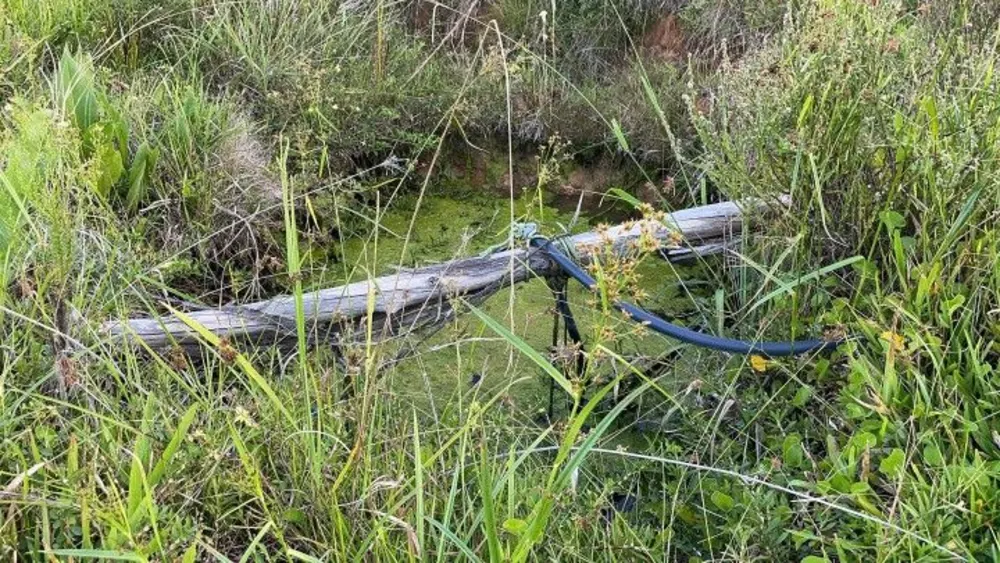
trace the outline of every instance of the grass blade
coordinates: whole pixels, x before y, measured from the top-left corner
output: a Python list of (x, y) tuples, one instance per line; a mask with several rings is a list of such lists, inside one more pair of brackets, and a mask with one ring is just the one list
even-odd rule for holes
[(513, 333), (506, 327), (473, 305), (466, 302), (466, 306), (488, 327), (501, 336), (534, 363), (540, 367), (568, 394), (575, 399), (578, 397), (579, 391), (575, 389), (572, 383), (554, 366), (538, 352), (522, 339)]
[(182, 417), (171, 439), (156, 465), (153, 469), (148, 478), (150, 487), (154, 487), (158, 484), (165, 474), (171, 460), (188, 434), (187, 433), (197, 414), (198, 409), (197, 405), (192, 405), (185, 413)]
[(133, 552), (126, 552), (106, 550), (86, 549), (59, 549), (49, 551), (50, 555), (69, 558), (92, 559), (110, 561), (124, 561), (144, 563), (148, 560), (140, 555)]
[(858, 262), (865, 258), (860, 255), (856, 255), (818, 269), (797, 278), (793, 282), (781, 283), (782, 286), (770, 292), (759, 299), (749, 308), (745, 314), (748, 315), (771, 300), (777, 297), (791, 292), (797, 287), (805, 283), (817, 280), (827, 274)]
[[(241, 353), (236, 353), (233, 360), (250, 379), (266, 396), (277, 411), (281, 413), (292, 426), (296, 426), (296, 421), (272, 388), (247, 358)], [(166, 304), (168, 310), (217, 350), (223, 344), (222, 339), (190, 316)]]

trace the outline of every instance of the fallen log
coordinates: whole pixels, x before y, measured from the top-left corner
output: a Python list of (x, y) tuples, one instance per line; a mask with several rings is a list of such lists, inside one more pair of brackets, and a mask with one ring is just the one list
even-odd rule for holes
[[(371, 322), (372, 337), (379, 340), (427, 326), (439, 326), (454, 316), (453, 302), (457, 297), (472, 303), (480, 303), (507, 286), (557, 273), (557, 269), (544, 253), (525, 247), (500, 251), (486, 256), (465, 258), (414, 269), (407, 269), (366, 281), (305, 293), (303, 297), (306, 327), (311, 341), (337, 344), (357, 339), (357, 333), (367, 334), (369, 330), (358, 330)], [(741, 233), (743, 209), (734, 202), (726, 202), (678, 211), (667, 215), (664, 221), (642, 220), (567, 237), (563, 242), (575, 251), (577, 259), (585, 264), (597, 250), (624, 254), (632, 251), (642, 237), (655, 237), (663, 256), (670, 261), (680, 261), (720, 252)], [(268, 300), (216, 309), (190, 311), (186, 316), (221, 337), (263, 345), (284, 347), (296, 344), (296, 309), (294, 296), (280, 296)], [(106, 322), (101, 332), (112, 339), (136, 338), (152, 349), (161, 351), (177, 347), (193, 352), (201, 347), (198, 333), (174, 315)], [(760, 213), (773, 205), (757, 201), (743, 206)]]

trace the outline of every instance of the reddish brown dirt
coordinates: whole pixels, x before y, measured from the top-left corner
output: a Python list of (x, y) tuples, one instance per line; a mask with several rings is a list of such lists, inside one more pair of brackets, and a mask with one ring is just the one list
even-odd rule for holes
[(681, 63), (685, 62), (688, 50), (687, 46), (688, 42), (679, 20), (676, 14), (668, 13), (659, 19), (644, 35), (641, 42), (644, 51), (648, 56), (675, 63)]

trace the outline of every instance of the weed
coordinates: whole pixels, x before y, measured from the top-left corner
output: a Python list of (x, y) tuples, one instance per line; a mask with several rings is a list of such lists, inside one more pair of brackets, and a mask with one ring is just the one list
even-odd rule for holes
[[(0, 0), (0, 509), (0, 556), (7, 560), (632, 560), (929, 561), (996, 558), (1000, 431), (996, 418), (1000, 252), (994, 211), (997, 201), (996, 7), (984, 0), (940, 2), (825, 0), (796, 2), (535, 0), (429, 2)], [(595, 229), (612, 217), (664, 220), (649, 203), (684, 205), (750, 198), (778, 201), (787, 193), (791, 204), (778, 214), (752, 216), (726, 257), (677, 267), (657, 261), (648, 244), (625, 257), (601, 254), (591, 265), (600, 292), (569, 288), (587, 359), (583, 374), (571, 370), (577, 353), (553, 338), (551, 289), (540, 279), (461, 311), (434, 335), (380, 332), (379, 291), (357, 296), (368, 314), (328, 346), (310, 325), (302, 293), (476, 252), (510, 238), (512, 221), (537, 221), (545, 234)], [(624, 321), (608, 304), (623, 295), (692, 328), (745, 339), (827, 333), (848, 342), (832, 356), (787, 359), (730, 357), (678, 345)], [(214, 334), (187, 312), (280, 293), (295, 300), (295, 352), (284, 353)], [(106, 337), (101, 320), (173, 313), (198, 345), (159, 354)], [(557, 390), (553, 421), (544, 416), (551, 382)], [(565, 205), (560, 193), (595, 192)]]

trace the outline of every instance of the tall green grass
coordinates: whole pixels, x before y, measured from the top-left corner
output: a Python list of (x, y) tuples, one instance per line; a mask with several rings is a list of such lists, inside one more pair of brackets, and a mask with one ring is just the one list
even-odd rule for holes
[[(995, 23), (972, 2), (959, 3), (949, 15), (893, 3), (874, 8), (853, 2), (833, 2), (807, 9), (780, 41), (729, 68), (716, 92), (714, 114), (697, 122), (707, 171), (717, 189), (728, 197), (769, 197), (790, 192), (794, 206), (785, 216), (770, 223), (753, 259), (766, 263), (788, 255), (791, 267), (775, 280), (752, 273), (749, 283), (764, 290), (802, 279), (802, 273), (858, 252), (866, 257), (835, 282), (804, 288), (776, 301), (778, 310), (808, 311), (818, 320), (843, 327), (854, 341), (845, 349), (842, 367), (823, 360), (816, 369), (798, 372), (810, 394), (825, 397), (829, 416), (839, 416), (853, 452), (827, 440), (799, 447), (823, 470), (818, 491), (852, 495), (865, 510), (893, 515), (907, 528), (937, 538), (962, 536), (948, 545), (969, 555), (995, 553), (997, 543), (981, 520), (930, 508), (956, 502), (985, 508), (995, 496), (995, 473), (988, 467), (997, 450), (992, 419), (983, 399), (992, 395), (996, 345), (991, 314), (997, 300), (991, 202), (996, 200), (993, 141), (998, 107), (992, 101), (997, 40)], [(939, 35), (941, 24), (963, 32)], [(738, 304), (750, 313), (756, 306), (750, 301)], [(859, 545), (842, 553), (862, 553)]]
[[(356, 561), (367, 560), (762, 560), (807, 561), (991, 559), (1000, 556), (993, 530), (998, 497), (997, 342), (996, 128), (1000, 120), (994, 75), (998, 29), (989, 4), (966, 1), (938, 5), (840, 0), (760, 5), (692, 2), (680, 6), (681, 20), (700, 42), (691, 68), (646, 58), (640, 35), (666, 9), (657, 2), (494, 2), (464, 17), (459, 3), (442, 3), (430, 23), (418, 27), (409, 7), (385, 2), (116, 2), (0, 0), (0, 252), (0, 557), (6, 560)], [(400, 248), (399, 265), (454, 255), (453, 244), (484, 244), (514, 216), (559, 228), (546, 203), (576, 163), (605, 160), (677, 189), (662, 198), (675, 204), (791, 194), (788, 211), (750, 220), (755, 228), (728, 257), (639, 282), (639, 274), (670, 268), (647, 260), (601, 262), (601, 296), (570, 293), (587, 337), (588, 371), (574, 375), (547, 353), (551, 301), (542, 280), (470, 310), (422, 346), (378, 342), (373, 291), (368, 315), (340, 347), (314, 346), (300, 296), (313, 286), (384, 273), (391, 250)], [(602, 305), (616, 292), (636, 292), (637, 286), (682, 302), (690, 325), (739, 337), (843, 332), (850, 342), (832, 356), (783, 360), (731, 358), (679, 347), (628, 325)], [(192, 322), (184, 310), (282, 291), (298, 299), (294, 353), (282, 354), (221, 338)], [(204, 355), (158, 354), (109, 341), (97, 330), (105, 318), (171, 313), (187, 320), (203, 341)], [(466, 226), (456, 212), (422, 199), (415, 216), (398, 219), (414, 174), (426, 188), (448, 167), (476, 169), (514, 195), (449, 200), (455, 209), (497, 206)], [(466, 157), (497, 131), (544, 147), (509, 146), (495, 161)], [(556, 421), (537, 416), (550, 380), (560, 389)], [(538, 153), (527, 168), (546, 178), (520, 179), (520, 155)], [(642, 360), (676, 351), (655, 370)], [(437, 146), (431, 171), (418, 161)], [(372, 254), (347, 249), (366, 239)], [(445, 219), (422, 229), (431, 211)]]

